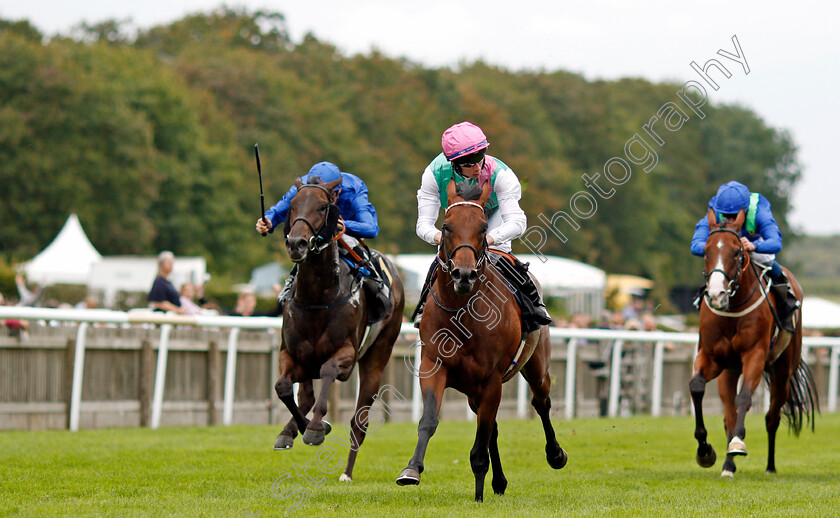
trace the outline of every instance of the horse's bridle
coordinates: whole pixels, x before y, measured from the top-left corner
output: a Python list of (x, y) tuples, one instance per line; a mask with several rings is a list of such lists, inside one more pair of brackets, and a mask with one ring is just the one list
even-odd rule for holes
[[(284, 230), (284, 234), (287, 239), (291, 228), (299, 221), (303, 221), (309, 227), (313, 234), (308, 243), (309, 248), (312, 252), (317, 254), (321, 252), (330, 245), (332, 236), (326, 236), (325, 234), (332, 210), (336, 210), (333, 203), (330, 202), (327, 209), (327, 213), (323, 222), (320, 228), (316, 230), (309, 220), (302, 216), (294, 219)], [(320, 189), (327, 194), (328, 201), (332, 199), (332, 195), (326, 188), (319, 184), (304, 184), (297, 190), (299, 191), (304, 188), (316, 188)]]
[[(475, 254), (476, 260), (476, 269), (478, 269), (486, 258), (488, 245), (487, 244), (486, 237), (483, 239), (480, 251), (470, 244), (464, 242), (448, 252), (446, 244), (446, 226), (444, 225), (441, 231), (442, 232), (441, 239), (442, 251), (446, 259), (445, 264), (440, 255), (436, 256), (440, 269), (448, 274), (454, 267), (452, 260), (456, 252), (462, 248), (469, 248)], [(484, 208), (480, 204), (470, 201), (463, 201), (453, 203), (447, 207), (445, 214), (454, 207), (461, 205), (466, 205), (475, 207), (481, 210), (483, 215)]]
[[(736, 236), (739, 246), (738, 264), (736, 273), (731, 278), (724, 269), (716, 268), (707, 273), (704, 271), (705, 282), (707, 286), (711, 275), (716, 272), (720, 272), (728, 282), (725, 291), (726, 295), (731, 298), (738, 289), (740, 277), (750, 264), (749, 254), (745, 252), (743, 245), (740, 241), (741, 237), (739, 233), (731, 229), (725, 228), (718, 228), (710, 232), (709, 236), (716, 233), (723, 232), (731, 233)], [(708, 298), (708, 292), (704, 295)]]

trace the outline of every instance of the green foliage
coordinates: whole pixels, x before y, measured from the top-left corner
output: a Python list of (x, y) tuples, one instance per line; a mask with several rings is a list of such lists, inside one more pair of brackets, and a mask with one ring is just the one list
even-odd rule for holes
[[(104, 254), (152, 254), (167, 248), (180, 255), (205, 255), (214, 274), (242, 280), (252, 267), (273, 260), (283, 247), (278, 234), (261, 241), (252, 228), (260, 213), (252, 148), (260, 143), (267, 203), (273, 203), (314, 163), (327, 159), (367, 181), (382, 231), (372, 245), (390, 253), (430, 251), (415, 235), (416, 192), (422, 170), (439, 151), (440, 134), (448, 126), (467, 118), (481, 125), (491, 140), (491, 152), (512, 167), (526, 186), (521, 203), (532, 226), (569, 208), (573, 194), (588, 190), (582, 175), (602, 172), (600, 187), (609, 188), (602, 175), (606, 160), (624, 156), (624, 146), (666, 102), (680, 103), (675, 93), (682, 85), (641, 80), (591, 81), (567, 72), (512, 72), (480, 62), (462, 65), (459, 70), (431, 69), (379, 54), (344, 56), (333, 46), (308, 35), (298, 44), (291, 43), (281, 13), (222, 8), (129, 36), (119, 20), (81, 27), (72, 38), (55, 38), (46, 43), (26, 22), (0, 22), (0, 222), (0, 255), (30, 258), (51, 241), (71, 211), (78, 214), (92, 242)], [(559, 220), (556, 227), (569, 238), (565, 243), (551, 232), (542, 252), (582, 260), (612, 272), (653, 277), (660, 297), (674, 284), (697, 284), (699, 263), (689, 258), (688, 245), (695, 224), (719, 184), (735, 178), (767, 196), (787, 238), (788, 194), (800, 175), (795, 146), (787, 132), (769, 127), (754, 113), (741, 107), (707, 103), (703, 120), (692, 114), (677, 132), (657, 127), (665, 143), (655, 148), (658, 166), (647, 174), (634, 165), (631, 178), (606, 199), (598, 198), (597, 212), (575, 230)], [(514, 250), (529, 252), (520, 242)]]

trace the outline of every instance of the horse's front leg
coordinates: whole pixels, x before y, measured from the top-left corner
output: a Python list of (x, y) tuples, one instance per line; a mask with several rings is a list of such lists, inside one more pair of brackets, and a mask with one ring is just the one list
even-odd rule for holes
[[(734, 431), (737, 420), (737, 413), (736, 400), (738, 388), (737, 388), (740, 371), (733, 369), (725, 369), (718, 378), (718, 386), (720, 398), (724, 406), (724, 424), (727, 440), (727, 444), (734, 436)], [(722, 468), (721, 477), (733, 477), (736, 470), (736, 467), (733, 454), (728, 452)]]
[[(311, 410), (315, 400), (312, 380), (299, 381), (298, 398), (298, 407), (301, 414), (305, 415)], [(291, 418), (276, 439), (274, 449), (277, 450), (283, 450), (292, 448), (294, 439), (297, 435), (299, 430), (298, 425), (294, 418)]]
[(287, 351), (281, 349), (279, 356), (280, 375), (275, 385), (275, 390), (279, 398), (286, 406), (290, 412), (299, 430), (305, 429), (309, 423), (304, 414), (295, 402), (293, 394), (293, 384), (304, 380), (304, 371), (295, 361)]
[(746, 434), (745, 425), (745, 417), (752, 404), (752, 396), (761, 380), (761, 376), (766, 360), (766, 352), (759, 348), (754, 348), (751, 352), (742, 357), (742, 370), (743, 376), (742, 387), (735, 400), (737, 411), (737, 418), (727, 450), (727, 454), (738, 455), (747, 455), (746, 447), (743, 440)]
[(322, 444), (326, 435), (331, 429), (330, 425), (322, 419), (328, 411), (328, 398), (329, 390), (337, 379), (347, 380), (355, 362), (356, 350), (351, 344), (346, 343), (328, 360), (320, 368), (321, 389), (314, 406), (312, 419), (308, 424), (302, 438), (304, 443), (314, 446)]
[[(477, 399), (478, 403), (476, 438), (470, 453), (470, 463), (475, 479), (475, 502), (482, 502), (483, 498), (485, 478), (490, 465), (490, 457), (489, 448), (493, 432), (496, 425), (496, 417), (501, 396), (501, 381), (497, 380), (484, 387), (481, 394)], [(501, 465), (499, 461), (499, 470), (501, 473)]]
[(444, 370), (423, 355), (419, 373), (433, 372), (431, 375), (420, 379), (421, 391), (423, 395), (423, 412), (418, 427), (418, 441), (414, 453), (407, 466), (396, 480), (397, 485), (416, 485), (420, 483), (420, 475), (424, 470), (424, 460), (429, 441), (434, 434), (439, 423), (438, 417), (446, 384), (446, 374)]
[(708, 354), (701, 349), (695, 361), (694, 368), (694, 374), (689, 383), (690, 392), (695, 412), (695, 437), (698, 442), (696, 461), (702, 467), (711, 467), (716, 462), (716, 454), (713, 448), (707, 441), (707, 431), (704, 424), (702, 406), (706, 383), (718, 376), (722, 369)]

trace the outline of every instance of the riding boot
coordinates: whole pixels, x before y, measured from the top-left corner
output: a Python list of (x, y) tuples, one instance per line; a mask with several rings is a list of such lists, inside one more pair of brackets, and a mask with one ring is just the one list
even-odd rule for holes
[(281, 291), (278, 295), (279, 312), (282, 316), (284, 306), (286, 301), (292, 296), (292, 288), (294, 284), (296, 277), (298, 265), (295, 264), (289, 274), (288, 278), (287, 278)]
[(421, 291), (417, 306), (412, 315), (411, 319), (414, 323), (414, 327), (419, 329), (423, 310), (437, 269), (437, 257), (433, 262), (428, 272)]
[(526, 333), (538, 330), (541, 326), (550, 324), (552, 320), (532, 278), (528, 273), (528, 265), (516, 259), (514, 266), (506, 259), (500, 258), (495, 264), (515, 290), (520, 300), (523, 324)]
[(794, 311), (802, 305), (796, 297), (789, 283), (782, 284), (773, 284), (771, 288), (777, 302), (776, 306), (783, 330), (793, 333), (795, 330), (793, 321)]
[(391, 289), (386, 280), (385, 272), (382, 271), (382, 267), (373, 256), (372, 252), (365, 246), (357, 245), (354, 249), (361, 259), (361, 261), (358, 266), (363, 275), (364, 283), (368, 293), (372, 295), (373, 305), (369, 307), (369, 311), (368, 324), (375, 322), (384, 318), (390, 313), (394, 305), (391, 296)]

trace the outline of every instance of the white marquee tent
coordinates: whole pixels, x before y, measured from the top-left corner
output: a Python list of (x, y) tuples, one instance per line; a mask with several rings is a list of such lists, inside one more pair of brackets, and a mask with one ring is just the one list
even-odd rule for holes
[(825, 299), (817, 297), (805, 297), (802, 306), (802, 323), (804, 328), (825, 329), (840, 329), (840, 304), (835, 303)]
[[(23, 267), (28, 280), (42, 285), (61, 284), (86, 285), (90, 291), (103, 293), (104, 297), (103, 306), (112, 308), (118, 292), (146, 292), (150, 289), (157, 272), (157, 256), (119, 256), (103, 257), (91, 243), (86, 235), (76, 214), (71, 214), (57, 236), (47, 247)], [(185, 257), (177, 256), (170, 279), (177, 288), (185, 282), (204, 283), (206, 274), (206, 260), (201, 257)]]
[(78, 218), (75, 214), (71, 214), (63, 227), (54, 240), (42, 251), (24, 266), (24, 270), (29, 281), (45, 285), (60, 283), (71, 284), (86, 284), (92, 266), (102, 260), (102, 256), (91, 243), (85, 233)]

